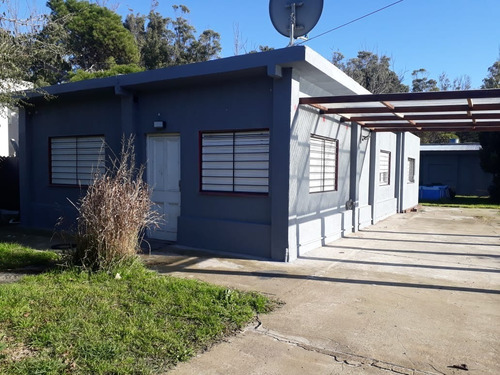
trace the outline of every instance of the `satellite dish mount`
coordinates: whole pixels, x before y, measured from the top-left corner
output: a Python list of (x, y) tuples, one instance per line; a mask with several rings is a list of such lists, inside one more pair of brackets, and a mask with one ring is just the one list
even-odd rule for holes
[(323, 0), (270, 0), (269, 7), (270, 17), (274, 27), (281, 34), (290, 38), (289, 46), (293, 46), (296, 39), (305, 36), (317, 23), (321, 15), (323, 7)]
[(297, 3), (293, 2), (289, 5), (290, 9), (290, 41), (288, 46), (293, 46), (293, 45), (295, 41), (295, 31), (297, 27), (296, 22), (296, 11), (297, 7), (301, 7), (303, 4), (302, 2)]

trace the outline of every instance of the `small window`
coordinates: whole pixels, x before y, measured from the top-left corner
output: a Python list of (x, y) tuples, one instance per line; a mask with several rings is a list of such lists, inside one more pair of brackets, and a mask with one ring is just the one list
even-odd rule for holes
[(315, 135), (311, 135), (310, 140), (310, 154), (309, 177), (309, 192), (311, 193), (331, 191), (337, 191), (337, 170), (338, 148), (338, 141), (334, 139), (319, 136)]
[(201, 191), (210, 192), (260, 193), (268, 193), (269, 189), (269, 129), (259, 131), (208, 132), (201, 133)]
[(415, 181), (415, 159), (413, 158), (408, 158), (408, 183), (414, 183)]
[(379, 153), (379, 185), (389, 185), (390, 183), (390, 162), (391, 162), (390, 158), (391, 154), (390, 152), (381, 150)]
[(92, 136), (88, 137), (59, 137), (50, 139), (50, 180), (51, 184), (62, 185), (90, 185), (96, 173), (102, 173), (104, 170), (105, 154), (104, 149), (104, 137), (100, 136)]

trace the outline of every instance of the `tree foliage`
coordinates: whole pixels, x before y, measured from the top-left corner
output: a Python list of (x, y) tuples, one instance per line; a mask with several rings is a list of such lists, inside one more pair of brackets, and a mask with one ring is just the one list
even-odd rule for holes
[(439, 88), (437, 86), (437, 81), (428, 77), (428, 73), (425, 69), (421, 68), (412, 72), (413, 81), (412, 79), (412, 92), (420, 92), (439, 91)]
[(471, 85), (470, 76), (464, 75), (457, 77), (452, 81), (449, 78), (444, 72), (439, 76), (438, 85), (440, 91), (457, 90), (471, 90)]
[(402, 83), (402, 77), (398, 76), (390, 67), (390, 58), (384, 55), (380, 57), (376, 53), (365, 51), (359, 51), (357, 57), (349, 59), (347, 62), (343, 62), (344, 56), (339, 52), (334, 52), (332, 61), (335, 65), (360, 84), (374, 94), (401, 92), (408, 92), (409, 88)]
[(174, 18), (164, 17), (153, 9), (147, 16), (136, 14), (128, 14), (124, 24), (134, 37), (140, 51), (141, 59), (141, 64), (146, 70), (204, 61), (217, 57), (221, 50), (219, 34), (212, 30), (205, 30), (196, 38), (196, 30), (183, 15), (189, 14), (188, 7), (174, 5), (173, 10), (182, 14)]
[(68, 58), (74, 68), (78, 68), (88, 71), (108, 70), (111, 57), (118, 65), (139, 63), (139, 52), (133, 36), (123, 25), (120, 16), (106, 7), (102, 7), (96, 4), (78, 0), (48, 0), (47, 5), (51, 11), (50, 17), (55, 21), (62, 18), (69, 17), (64, 27), (68, 37), (62, 42), (66, 44), (70, 53)]
[(26, 87), (25, 81), (33, 83), (38, 87), (78, 80), (96, 78), (209, 60), (217, 57), (221, 50), (219, 34), (212, 30), (206, 30), (197, 36), (195, 29), (184, 16), (189, 13), (189, 9), (183, 5), (173, 6), (174, 11), (181, 14), (173, 18), (164, 17), (153, 9), (159, 4), (153, 2), (153, 8), (147, 16), (129, 14), (123, 24), (120, 16), (106, 6), (107, 1), (63, 0), (47, 0), (47, 6), (50, 14), (40, 15), (31, 14), (28, 19), (21, 19), (7, 11), (12, 8), (12, 2), (8, 0), (0, 0), (0, 101), (15, 107), (20, 100), (7, 92), (13, 89)]
[[(379, 57), (376, 53), (365, 51), (359, 51), (356, 58), (352, 58), (345, 62), (342, 53), (338, 52), (334, 52), (332, 58), (332, 62), (361, 85), (373, 93), (385, 93), (408, 92), (410, 88), (403, 83), (403, 77), (396, 74), (391, 68), (391, 62), (389, 57), (385, 56)], [(463, 75), (452, 80), (444, 72), (440, 75), (438, 80), (429, 77), (429, 73), (423, 68), (412, 71), (411, 92), (421, 92), (455, 90), (469, 90), (471, 87), (470, 77)], [(478, 137), (477, 133), (469, 132), (441, 132), (426, 131), (414, 133), (421, 138), (421, 143), (448, 143), (450, 139), (459, 139), (465, 142), (478, 142)], [(500, 63), (496, 70), (492, 67), (491, 77), (497, 75)]]
[[(36, 87), (43, 85), (44, 81), (39, 82), (39, 73), (44, 68), (49, 75), (51, 66), (64, 54), (64, 47), (54, 43), (50, 38), (60, 32), (63, 21), (54, 22), (44, 15), (31, 14), (26, 18), (19, 18), (8, 0), (0, 0), (0, 103), (11, 108), (24, 103), (24, 92), (13, 93), (13, 91), (31, 88), (37, 92), (45, 93)], [(40, 33), (42, 29), (48, 30), (45, 34)]]
[(71, 72), (69, 75), (69, 81), (74, 82), (84, 80), (99, 78), (139, 72), (145, 70), (137, 64), (125, 64), (117, 65), (112, 59), (109, 63), (109, 69), (99, 71), (91, 72), (80, 69), (75, 72)]
[(65, 25), (69, 17), (62, 18), (56, 21), (46, 17), (46, 21), (43, 28), (33, 36), (33, 41), (29, 49), (36, 51), (37, 58), (30, 61), (27, 71), (27, 80), (40, 87), (62, 82), (68, 78), (68, 73), (72, 68), (71, 64), (67, 58), (69, 51), (66, 43), (68, 36)]
[(500, 57), (496, 62), (492, 63), (494, 64), (488, 68), (488, 75), (484, 80), (483, 78), (483, 83), (482, 87), (483, 89), (487, 89), (500, 88)]

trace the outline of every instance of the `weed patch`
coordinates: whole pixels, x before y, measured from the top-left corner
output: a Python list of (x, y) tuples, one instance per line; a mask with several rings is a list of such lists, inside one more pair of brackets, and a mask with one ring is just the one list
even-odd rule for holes
[(154, 205), (150, 198), (151, 190), (143, 178), (144, 165), (136, 168), (134, 141), (134, 137), (122, 138), (122, 148), (119, 158), (111, 159), (111, 167), (106, 169), (105, 174), (97, 174), (85, 195), (75, 206), (78, 211), (77, 247), (73, 259), (75, 264), (89, 270), (96, 271), (101, 270), (108, 271), (118, 266), (132, 262), (140, 248), (141, 239), (147, 228), (157, 228), (162, 219), (154, 209)]

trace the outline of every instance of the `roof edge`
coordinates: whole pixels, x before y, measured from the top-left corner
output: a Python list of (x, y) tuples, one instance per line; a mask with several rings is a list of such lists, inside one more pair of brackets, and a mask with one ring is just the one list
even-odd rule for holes
[[(75, 82), (70, 82), (57, 85), (49, 86), (43, 88), (49, 95), (61, 95), (86, 91), (91, 91), (108, 89), (112, 89), (117, 86), (126, 88), (149, 83), (192, 78), (201, 77), (247, 70), (258, 68), (265, 68), (269, 71), (274, 71), (276, 66), (282, 66), (306, 60), (306, 52), (307, 48), (304, 46), (294, 46), (280, 49), (263, 52), (227, 57), (219, 59), (146, 71), (141, 72), (95, 79), (86, 80)], [(29, 97), (34, 98), (42, 96), (40, 93), (32, 92)]]
[(332, 79), (336, 81), (343, 86), (349, 90), (354, 94), (361, 95), (365, 94), (368, 95), (372, 93), (357, 82), (341, 70), (331, 62), (310, 47), (305, 46), (306, 57), (306, 61)]

